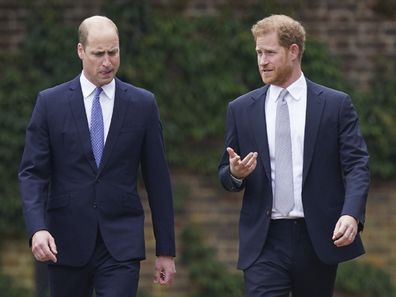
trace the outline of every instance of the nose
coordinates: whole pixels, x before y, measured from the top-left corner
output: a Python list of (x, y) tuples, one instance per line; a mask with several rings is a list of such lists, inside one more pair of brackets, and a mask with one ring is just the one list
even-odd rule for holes
[(266, 55), (262, 54), (263, 55), (259, 56), (258, 61), (259, 65), (266, 65), (268, 62)]
[(111, 65), (110, 59), (108, 54), (105, 54), (103, 58), (102, 65), (103, 63), (103, 66), (107, 67)]

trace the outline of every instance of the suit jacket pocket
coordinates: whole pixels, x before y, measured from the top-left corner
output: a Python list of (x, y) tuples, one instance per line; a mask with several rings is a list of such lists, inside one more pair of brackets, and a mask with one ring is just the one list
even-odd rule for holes
[(142, 205), (138, 196), (137, 195), (133, 195), (130, 194), (126, 195), (125, 195), (122, 200), (122, 205), (124, 209), (128, 210), (128, 212), (132, 212), (134, 214), (139, 215), (143, 214), (144, 211)]
[(69, 205), (70, 201), (70, 194), (65, 194), (67, 195), (59, 195), (50, 197), (47, 203), (47, 210), (52, 210), (65, 207)]

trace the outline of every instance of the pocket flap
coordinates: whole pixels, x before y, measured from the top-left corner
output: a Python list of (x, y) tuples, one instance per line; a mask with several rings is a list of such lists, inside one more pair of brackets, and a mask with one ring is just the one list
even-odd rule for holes
[(70, 202), (70, 195), (68, 194), (66, 195), (61, 195), (50, 197), (47, 203), (47, 210), (55, 209), (60, 208), (66, 207)]

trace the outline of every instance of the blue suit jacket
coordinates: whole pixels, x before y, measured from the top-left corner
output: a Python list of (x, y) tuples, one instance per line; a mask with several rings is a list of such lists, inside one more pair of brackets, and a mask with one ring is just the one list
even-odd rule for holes
[[(354, 258), (365, 252), (359, 234), (351, 245), (339, 248), (335, 246), (332, 240), (333, 231), (339, 216), (346, 214), (359, 219), (359, 228), (363, 229), (366, 199), (369, 186), (368, 152), (358, 126), (358, 118), (350, 98), (347, 94), (319, 85), (307, 80), (307, 101), (303, 164), (302, 202), (308, 231), (316, 253), (323, 262), (331, 264)], [(244, 190), (239, 229), (240, 242), (238, 268), (244, 269), (252, 265), (259, 255), (265, 242), (270, 221), (273, 197), (271, 182), (271, 173), (265, 114), (265, 101), (268, 85), (239, 97), (228, 105), (225, 145), (233, 148), (242, 158), (250, 152), (258, 152), (258, 160), (256, 168), (243, 182), (238, 188), (230, 177), (228, 155), (225, 151), (219, 166), (219, 175), (225, 190), (234, 191)]]
[(102, 158), (100, 168), (96, 166), (91, 146), (89, 128), (84, 106), (79, 76), (73, 80), (40, 92), (29, 124), (27, 128), (25, 148), (20, 166), (19, 179), (24, 212), (29, 238), (38, 230), (48, 230), (55, 239), (58, 251), (58, 263), (73, 266), (85, 265), (92, 254), (96, 240), (98, 227), (110, 254), (117, 260), (140, 259), (145, 258), (144, 239), (144, 213), (137, 190), (137, 182), (140, 165), (149, 199), (156, 242), (156, 255), (175, 256), (175, 248), (173, 212), (170, 178), (165, 156), (162, 132), (157, 106), (153, 94), (116, 79), (115, 101), (111, 123)]

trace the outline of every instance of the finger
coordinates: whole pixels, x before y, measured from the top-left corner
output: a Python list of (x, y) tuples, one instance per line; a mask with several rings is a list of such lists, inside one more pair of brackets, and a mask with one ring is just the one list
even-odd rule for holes
[(231, 147), (227, 147), (226, 149), (228, 153), (230, 158), (234, 158), (237, 154), (235, 152)]
[(160, 283), (161, 279), (161, 271), (159, 270), (155, 270), (154, 279), (154, 283)]
[(50, 251), (49, 251), (47, 255), (47, 259), (45, 260), (50, 260), (55, 263), (57, 262), (57, 259), (55, 254)]
[(347, 237), (345, 238), (343, 237), (339, 239), (335, 241), (334, 240), (334, 244), (338, 247), (341, 247), (346, 246), (350, 244), (354, 241), (354, 238)]
[(51, 250), (49, 246), (49, 245), (43, 247), (41, 255), (41, 261), (46, 261), (50, 260), (54, 262), (55, 264), (57, 261), (57, 259), (55, 255)]
[(53, 236), (49, 236), (46, 241), (42, 242), (40, 245), (42, 253), (44, 253), (44, 256), (42, 256), (42, 260), (45, 261), (51, 260), (52, 261), (55, 263), (57, 260), (55, 255), (52, 251), (52, 245), (56, 251), (56, 248), (54, 240), (52, 237)]
[(355, 240), (356, 234), (357, 233), (353, 232), (347, 231), (349, 232), (345, 232), (344, 235), (335, 241), (334, 240), (334, 244), (338, 247), (345, 246), (350, 244)]
[(50, 249), (53, 254), (57, 254), (57, 249), (54, 238), (51, 236), (49, 240), (49, 245)]
[(254, 161), (253, 164), (250, 165), (249, 171), (251, 172), (255, 169), (257, 165), (257, 161)]
[(169, 269), (166, 271), (161, 272), (163, 273), (163, 278), (161, 278), (163, 281), (162, 285), (163, 284), (172, 284), (173, 280), (173, 275), (174, 277), (175, 271), (173, 270), (169, 270)]
[(251, 152), (247, 155), (246, 155), (244, 159), (242, 159), (240, 163), (242, 167), (243, 166), (246, 167), (246, 166), (253, 157), (253, 153)]
[(169, 282), (169, 275), (170, 274), (166, 273), (164, 270), (160, 272), (160, 284), (163, 285), (168, 284)]
[(237, 156), (233, 158), (230, 158), (229, 162), (231, 163), (229, 164), (235, 167), (242, 165), (240, 163), (240, 158), (241, 157)]
[(236, 163), (240, 160), (240, 156), (231, 148), (229, 147), (228, 146), (227, 151), (229, 155), (230, 164), (232, 162), (234, 164), (238, 164)]
[(36, 259), (39, 260), (45, 256), (45, 253), (41, 245), (36, 245), (32, 246), (32, 252)]
[(345, 227), (342, 225), (341, 221), (338, 221), (335, 227), (333, 234), (333, 240), (340, 239), (338, 238), (342, 237), (345, 231)]
[[(245, 165), (248, 169), (249, 168), (256, 162), (257, 158), (257, 153), (252, 153), (251, 157), (248, 159)], [(242, 161), (243, 162), (244, 162), (246, 158)]]
[(36, 260), (41, 261), (41, 262), (49, 260), (47, 258), (46, 252), (42, 249), (40, 248), (36, 248), (34, 252), (33, 253), (34, 256)]
[(54, 238), (51, 236), (49, 240), (49, 244), (50, 260), (53, 261), (55, 264), (57, 261), (57, 256), (56, 258), (57, 253), (57, 249)]
[(41, 261), (41, 260), (44, 256), (44, 254), (40, 254), (40, 253), (36, 251), (34, 252), (33, 253), (33, 254), (36, 260)]

